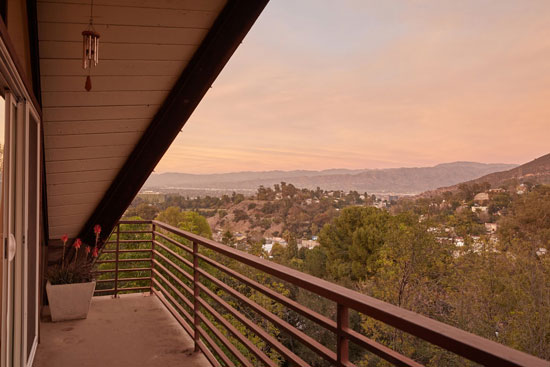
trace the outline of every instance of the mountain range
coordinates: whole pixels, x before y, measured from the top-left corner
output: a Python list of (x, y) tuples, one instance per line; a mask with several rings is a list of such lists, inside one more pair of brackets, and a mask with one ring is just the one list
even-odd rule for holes
[[(547, 154), (527, 163), (508, 170), (491, 173), (475, 179), (463, 182), (467, 184), (471, 184), (488, 182), (494, 188), (506, 185), (511, 182), (515, 182), (519, 183), (528, 182), (542, 184), (550, 184), (550, 154)], [(447, 187), (442, 187), (434, 192), (453, 191), (458, 190), (458, 184)]]
[(281, 182), (291, 183), (297, 187), (313, 189), (317, 187), (327, 190), (355, 190), (360, 192), (411, 195), (472, 180), (492, 173), (514, 169), (518, 165), (508, 164), (490, 164), (471, 162), (452, 162), (429, 167), (351, 170), (345, 169), (332, 169), (320, 171), (303, 170), (287, 171), (241, 172), (218, 174), (203, 174), (169, 173), (152, 174), (145, 184), (144, 189), (151, 190), (211, 189), (216, 190), (255, 190), (261, 185), (268, 187)]

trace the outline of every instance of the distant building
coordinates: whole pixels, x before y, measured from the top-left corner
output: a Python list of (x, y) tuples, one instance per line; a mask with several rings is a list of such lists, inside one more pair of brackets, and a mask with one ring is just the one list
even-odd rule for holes
[(285, 247), (288, 245), (287, 241), (280, 237), (268, 237), (266, 238), (265, 239), (265, 243), (273, 245), (273, 244), (277, 243), (284, 247)]
[(487, 232), (491, 234), (496, 233), (498, 227), (497, 223), (485, 223), (485, 228)]
[(477, 193), (479, 194), (475, 195), (474, 200), (475, 202), (482, 203), (489, 200), (489, 194), (485, 192), (481, 192), (483, 193)]
[(471, 208), (472, 212), (476, 213), (485, 212), (483, 213), (488, 212), (488, 206), (482, 206), (475, 204), (477, 205), (472, 206)]
[(519, 195), (521, 195), (527, 192), (527, 187), (526, 185), (522, 183), (523, 184), (518, 185), (516, 189), (516, 193)]
[(264, 251), (268, 254), (270, 254), (272, 250), (273, 246), (273, 243), (267, 243), (262, 246), (263, 251)]
[(304, 248), (311, 249), (320, 245), (319, 242), (312, 240), (301, 240), (299, 244), (298, 243), (298, 248)]

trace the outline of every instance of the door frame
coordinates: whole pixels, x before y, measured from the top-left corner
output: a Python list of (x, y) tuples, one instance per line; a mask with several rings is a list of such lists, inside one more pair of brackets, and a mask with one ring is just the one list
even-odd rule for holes
[[(40, 119), (37, 112), (28, 101), (25, 101), (23, 109), (25, 126), (25, 143), (26, 150), (24, 167), (25, 171), (24, 188), (25, 204), (23, 212), (24, 214), (24, 222), (23, 229), (26, 237), (23, 248), (24, 252), (23, 260), (24, 260), (22, 276), (23, 302), (25, 309), (23, 317), (22, 349), (23, 363), (24, 366), (32, 367), (32, 365), (38, 344), (39, 322), (39, 304), (40, 286), (39, 281), (40, 259), (40, 221), (41, 167), (40, 163), (41, 153), (41, 141), (40, 137), (41, 125)], [(37, 302), (35, 309), (35, 327), (34, 329), (35, 335), (33, 339), (31, 351), (27, 355), (28, 345), (28, 322), (29, 302), (28, 297), (29, 271), (29, 257), (28, 255), (30, 246), (36, 246), (35, 271), (35, 301)], [(36, 202), (35, 225), (36, 234), (35, 239), (36, 243), (30, 243), (29, 226), (34, 224), (29, 223), (29, 211), (32, 193), (34, 193)], [(32, 123), (36, 123), (36, 157), (30, 157), (30, 147), (32, 143), (30, 140)], [(30, 175), (31, 163), (34, 158), (36, 161), (36, 183), (30, 182)], [(35, 190), (30, 187), (34, 184)]]
[[(0, 348), (0, 367), (25, 367), (32, 365), (39, 338), (40, 284), (41, 239), (40, 234), (41, 182), (41, 139), (41, 117), (18, 70), (4, 39), (0, 36), (0, 88), (6, 91), (9, 100), (17, 104), (16, 120), (12, 127), (6, 126), (6, 137), (16, 135), (18, 143), (10, 142), (13, 146), (9, 159), (5, 172), (11, 186), (15, 175), (15, 196), (6, 187), (1, 194), (5, 204), (3, 210), (3, 222), (9, 226), (10, 218), (9, 207), (14, 207), (17, 244), (15, 261), (9, 265), (1, 250), (2, 260), (2, 280), (2, 303), (1, 316), (2, 322)], [(36, 246), (35, 308), (35, 337), (33, 338), (31, 350), (27, 353), (29, 299), (28, 298), (29, 267), (28, 258), (28, 242), (29, 225), (36, 231), (36, 243), (31, 245)], [(30, 130), (32, 122), (36, 122), (36, 157), (29, 157)], [(28, 223), (30, 195), (36, 195), (36, 223)], [(37, 183), (29, 183), (29, 172), (30, 162), (36, 158)], [(14, 280), (6, 279), (10, 266), (14, 267)], [(8, 280), (13, 283), (13, 294), (9, 294)], [(11, 296), (14, 304), (12, 312), (7, 307), (10, 301)], [(2, 234), (2, 248), (6, 236)]]

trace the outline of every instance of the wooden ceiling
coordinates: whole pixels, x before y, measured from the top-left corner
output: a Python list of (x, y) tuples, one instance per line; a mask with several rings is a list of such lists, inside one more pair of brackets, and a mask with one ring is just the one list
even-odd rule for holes
[(39, 50), (45, 148), (49, 233), (51, 240), (66, 234), (75, 238), (100, 201), (164, 101), (225, 5), (227, 0), (94, 0), (94, 26), (100, 34), (100, 63), (91, 71), (92, 89), (89, 93), (84, 88), (87, 72), (81, 68), (82, 42), (81, 32), (87, 27), (90, 13), (90, 0), (39, 0), (37, 6)]

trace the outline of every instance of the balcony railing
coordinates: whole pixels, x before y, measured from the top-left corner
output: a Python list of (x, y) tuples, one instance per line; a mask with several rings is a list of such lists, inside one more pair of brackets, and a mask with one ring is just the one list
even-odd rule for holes
[[(371, 318), (470, 360), (486, 366), (550, 366), (548, 362), (412, 312), (332, 283), (218, 243), (157, 221), (121, 221), (115, 229), (97, 261), (99, 278), (96, 295), (149, 291), (160, 299), (181, 325), (195, 340), (195, 349), (203, 352), (213, 366), (258, 365), (277, 366), (278, 362), (272, 360), (273, 351), (290, 366), (308, 366), (312, 364), (295, 353), (291, 347), (251, 320), (249, 309), (315, 353), (332, 366), (353, 366), (349, 359), (350, 343), (372, 353), (396, 366), (422, 366), (413, 360), (351, 329), (349, 324), (350, 312), (355, 312)], [(299, 287), (334, 303), (336, 310), (334, 318), (330, 318), (303, 305), (245, 274), (244, 268), (254, 269), (255, 273), (266, 274), (295, 287)], [(280, 305), (332, 333), (333, 342), (323, 344), (304, 332), (302, 323), (289, 323), (281, 313), (271, 312), (269, 305)], [(262, 294), (270, 302), (258, 302), (244, 293)]]

